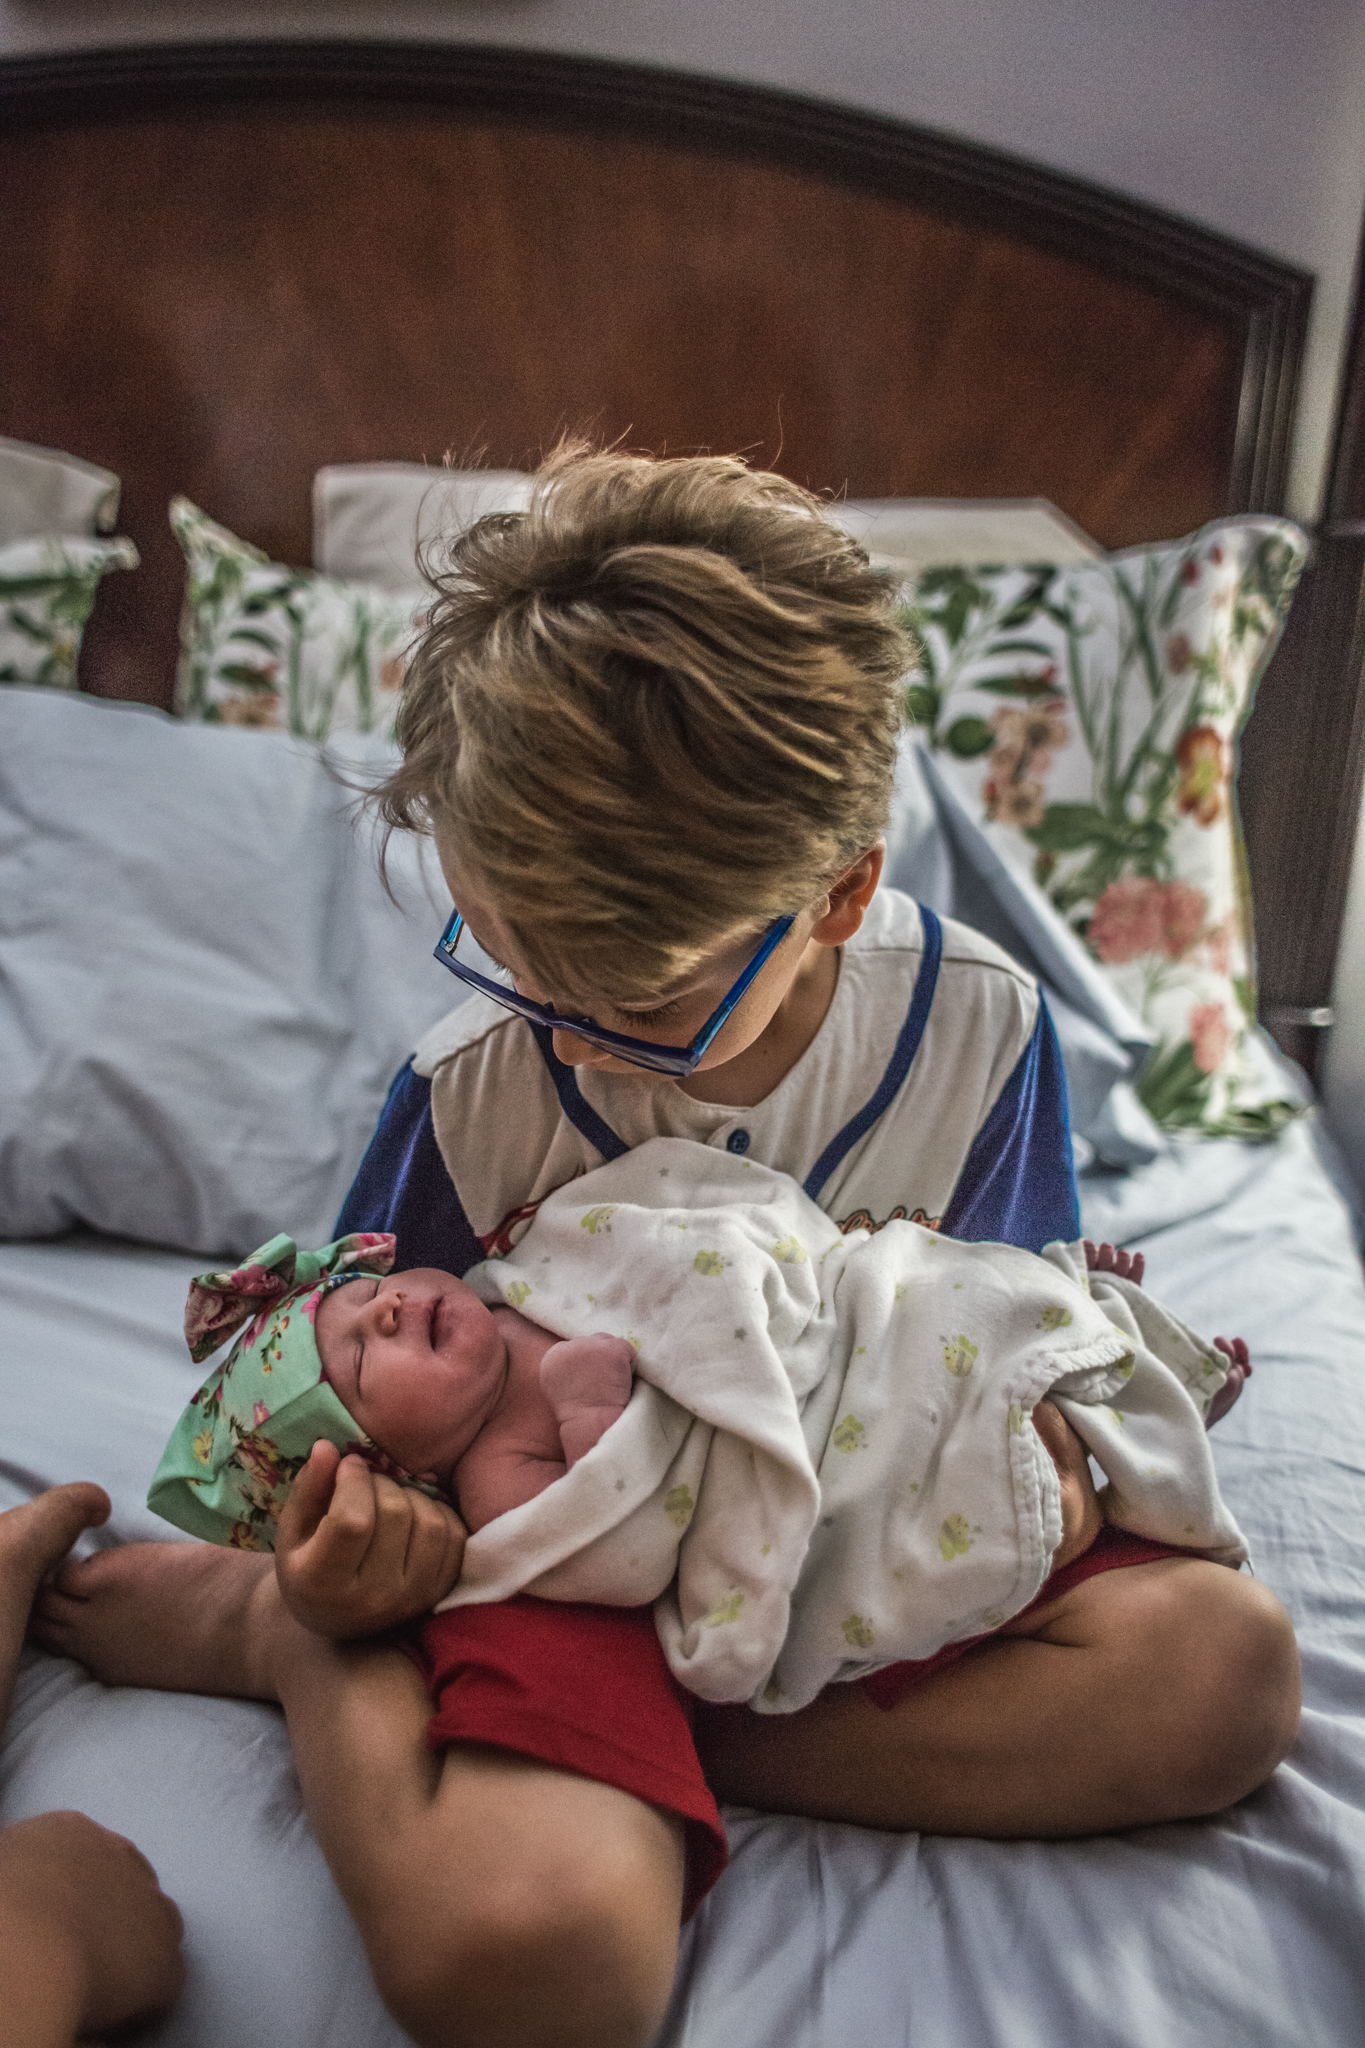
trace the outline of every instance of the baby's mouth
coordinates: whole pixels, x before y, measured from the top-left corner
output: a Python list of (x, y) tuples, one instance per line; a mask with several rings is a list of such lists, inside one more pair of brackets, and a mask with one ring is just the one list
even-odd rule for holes
[(444, 1349), (450, 1339), (450, 1325), (449, 1306), (452, 1299), (449, 1295), (442, 1294), (435, 1297), (432, 1303), (428, 1334), (428, 1340), (432, 1350), (439, 1352)]

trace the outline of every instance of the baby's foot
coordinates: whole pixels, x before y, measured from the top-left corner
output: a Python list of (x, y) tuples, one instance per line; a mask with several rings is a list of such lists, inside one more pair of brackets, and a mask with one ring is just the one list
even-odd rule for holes
[(1213, 1399), (1206, 1420), (1206, 1427), (1210, 1428), (1224, 1417), (1238, 1400), (1246, 1380), (1252, 1375), (1248, 1346), (1243, 1338), (1219, 1338), (1214, 1339), (1215, 1345), (1229, 1360), (1228, 1375), (1223, 1385)]
[(1096, 1244), (1089, 1240), (1082, 1240), (1088, 1271), (1110, 1274), (1141, 1286), (1145, 1271), (1145, 1256), (1140, 1252), (1132, 1252), (1107, 1242)]
[(271, 1674), (271, 1636), (284, 1612), (276, 1588), (273, 1557), (195, 1543), (126, 1544), (64, 1567), (35, 1601), (32, 1635), (48, 1652), (74, 1658), (105, 1684), (267, 1699), (277, 1697)]

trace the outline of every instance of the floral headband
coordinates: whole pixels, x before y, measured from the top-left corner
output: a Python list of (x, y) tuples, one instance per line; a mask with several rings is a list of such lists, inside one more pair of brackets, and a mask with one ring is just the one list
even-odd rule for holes
[(314, 1330), (317, 1309), (326, 1294), (353, 1279), (386, 1275), (394, 1265), (395, 1239), (388, 1233), (355, 1233), (313, 1252), (302, 1250), (288, 1236), (277, 1236), (233, 1271), (203, 1274), (190, 1283), (184, 1329), (192, 1358), (201, 1363), (237, 1330), (243, 1330), (226, 1358), (193, 1397), (170, 1438), (148, 1492), (149, 1507), (194, 1536), (243, 1549), (273, 1550), (276, 1524), (296, 1478), (321, 1437), (400, 1481), (420, 1485), (368, 1438), (325, 1379)]

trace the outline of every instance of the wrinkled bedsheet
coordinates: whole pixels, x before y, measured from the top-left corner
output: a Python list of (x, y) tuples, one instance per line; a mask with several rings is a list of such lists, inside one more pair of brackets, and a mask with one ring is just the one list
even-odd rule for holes
[[(957, 1842), (731, 1812), (732, 1866), (685, 1935), (664, 2048), (1170, 2048), (1224, 2041), (1246, 2048), (1344, 2048), (1361, 2040), (1365, 2007), (1365, 1285), (1347, 1211), (1323, 1167), (1307, 1123), (1267, 1147), (1191, 1140), (1137, 1173), (1083, 1182), (1085, 1231), (1142, 1247), (1155, 1291), (1196, 1328), (1248, 1337), (1257, 1370), (1241, 1404), (1213, 1435), (1219, 1477), (1263, 1579), (1287, 1602), (1299, 1631), (1306, 1680), (1303, 1732), (1292, 1756), (1260, 1794), (1216, 1819), (1067, 1844)], [(281, 1716), (265, 1706), (99, 1688), (74, 1664), (29, 1652), (0, 1761), (0, 1821), (73, 1805), (138, 1841), (185, 1912), (189, 1982), (177, 2012), (146, 2038), (196, 2048), (280, 2040), (295, 2048), (378, 2048), (405, 2038), (381, 2010), (358, 1943), (304, 1818)], [(203, 1259), (87, 1238), (0, 1247), (0, 1507), (62, 1478), (97, 1477), (117, 1504), (103, 1542), (175, 1537), (141, 1505), (148, 1475), (196, 1376), (178, 1333), (186, 1281)]]

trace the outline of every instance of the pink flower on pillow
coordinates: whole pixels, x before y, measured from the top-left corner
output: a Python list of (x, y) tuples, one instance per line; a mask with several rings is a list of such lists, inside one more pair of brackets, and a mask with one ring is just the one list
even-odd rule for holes
[(1162, 948), (1165, 921), (1163, 911), (1163, 885), (1148, 877), (1124, 877), (1108, 885), (1095, 904), (1086, 933), (1090, 945), (1104, 965), (1121, 965)]
[(982, 784), (982, 796), (987, 818), (1021, 830), (1026, 830), (1040, 823), (1045, 812), (1044, 789), (1042, 784), (1030, 779), (997, 781), (993, 776)]
[(1172, 961), (1180, 959), (1202, 936), (1208, 902), (1204, 892), (1180, 880), (1164, 882), (1145, 877), (1124, 877), (1108, 885), (1097, 901), (1087, 929), (1087, 940), (1104, 965), (1123, 965), (1145, 955), (1161, 952)]
[(1189, 1016), (1189, 1031), (1195, 1063), (1202, 1073), (1210, 1075), (1216, 1072), (1228, 1053), (1232, 1036), (1226, 1013), (1220, 1003), (1194, 1005)]
[(1207, 903), (1204, 892), (1183, 881), (1175, 880), (1159, 885), (1162, 891), (1162, 947), (1170, 960), (1177, 960), (1195, 944), (1203, 932)]

